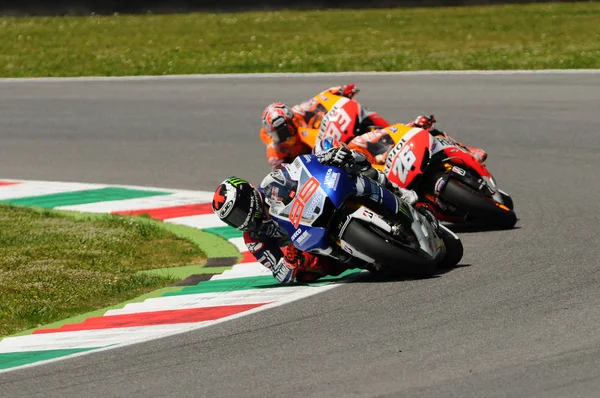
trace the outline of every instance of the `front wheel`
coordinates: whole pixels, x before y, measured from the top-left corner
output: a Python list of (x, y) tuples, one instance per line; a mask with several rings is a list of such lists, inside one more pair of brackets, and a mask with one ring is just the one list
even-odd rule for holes
[(463, 256), (463, 246), (461, 240), (454, 233), (444, 226), (440, 224), (439, 226), (438, 233), (444, 242), (446, 249), (446, 254), (440, 265), (441, 268), (448, 268), (455, 267), (461, 260)]
[(496, 202), (492, 199), (485, 196), (471, 188), (454, 179), (449, 179), (440, 194), (442, 198), (455, 206), (471, 215), (475, 218), (503, 229), (512, 229), (516, 223), (517, 219), (515, 212), (506, 206)]
[(428, 277), (436, 274), (438, 260), (434, 259), (427, 259), (412, 253), (388, 240), (371, 230), (361, 222), (357, 220), (352, 220), (347, 226), (342, 239), (355, 249), (382, 264), (387, 271), (398, 272), (407, 275), (419, 277)]
[(501, 190), (497, 191), (499, 192), (504, 202), (504, 205), (508, 207), (510, 209), (514, 211), (514, 204), (512, 199), (510, 195), (505, 192)]

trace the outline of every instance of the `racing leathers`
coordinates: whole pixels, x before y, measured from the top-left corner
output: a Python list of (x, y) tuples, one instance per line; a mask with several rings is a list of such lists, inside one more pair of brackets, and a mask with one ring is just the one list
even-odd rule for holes
[(399, 124), (391, 125), (384, 128), (374, 130), (354, 138), (348, 144), (348, 148), (360, 152), (367, 158), (370, 163), (381, 165), (385, 164), (388, 152), (394, 145), (394, 143), (390, 135), (390, 130), (399, 125), (402, 126), (416, 127), (428, 130), (432, 136), (441, 136), (453, 143), (464, 148), (468, 151), (477, 159), (483, 163), (487, 157), (487, 153), (482, 149), (465, 145), (451, 138), (448, 134), (433, 127), (435, 120), (432, 114), (431, 116), (419, 116), (412, 122), (405, 125)]
[[(286, 167), (282, 165), (265, 177), (258, 188), (263, 200), (263, 204), (270, 211), (264, 211), (268, 218), (264, 220), (261, 229), (256, 232), (244, 232), (244, 240), (249, 250), (260, 263), (272, 271), (275, 278), (281, 283), (291, 283), (295, 280), (302, 282), (311, 282), (325, 275), (337, 275), (349, 268), (368, 268), (369, 264), (343, 253), (339, 247), (330, 248), (329, 253), (317, 254), (299, 251), (291, 242), (290, 238), (285, 231), (270, 214), (271, 207), (277, 203), (289, 203), (295, 194), (297, 183), (291, 179)], [(337, 147), (321, 154), (317, 157), (322, 164), (345, 168), (347, 172), (355, 176), (357, 183), (357, 197), (369, 202), (370, 207), (376, 211), (396, 213), (400, 211), (403, 201), (413, 205), (418, 198), (414, 191), (393, 188), (383, 173), (374, 168), (360, 153)]]
[(482, 163), (487, 159), (487, 153), (482, 149), (476, 147), (468, 146), (453, 139), (446, 133), (434, 127), (436, 120), (434, 115), (430, 115), (426, 116), (423, 115), (419, 116), (413, 121), (407, 124), (407, 126), (412, 127), (416, 127), (425, 129), (429, 131), (431, 135), (436, 136), (443, 136), (447, 140), (456, 144), (457, 145), (462, 147), (468, 151), (477, 159)]
[[(260, 138), (266, 146), (266, 155), (268, 163), (274, 168), (284, 163), (289, 163), (299, 155), (311, 153), (312, 148), (304, 143), (297, 132), (299, 128), (318, 128), (323, 117), (326, 113), (326, 109), (322, 106), (318, 100), (318, 96), (324, 93), (331, 93), (343, 96), (347, 98), (352, 99), (359, 91), (354, 84), (346, 84), (348, 85), (332, 87), (328, 89), (307, 101), (292, 107), (291, 110), (293, 114), (292, 122), (295, 126), (296, 133), (283, 142), (275, 142), (263, 126), (260, 131)], [(368, 127), (372, 126), (382, 128), (389, 125), (387, 121), (377, 113), (369, 110), (363, 106), (363, 113), (366, 117), (362, 120), (362, 125)]]

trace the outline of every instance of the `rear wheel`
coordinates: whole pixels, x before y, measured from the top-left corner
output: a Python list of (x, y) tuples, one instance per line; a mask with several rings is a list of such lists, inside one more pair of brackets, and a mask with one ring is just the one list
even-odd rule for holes
[(428, 259), (412, 253), (389, 240), (387, 240), (367, 227), (361, 222), (357, 220), (351, 220), (347, 227), (342, 238), (355, 249), (381, 263), (387, 271), (418, 277), (428, 277), (436, 273), (438, 260), (432, 259)]
[(517, 220), (516, 214), (507, 206), (500, 204), (458, 181), (450, 178), (447, 182), (440, 195), (443, 199), (478, 219), (502, 229), (508, 229), (513, 228)]

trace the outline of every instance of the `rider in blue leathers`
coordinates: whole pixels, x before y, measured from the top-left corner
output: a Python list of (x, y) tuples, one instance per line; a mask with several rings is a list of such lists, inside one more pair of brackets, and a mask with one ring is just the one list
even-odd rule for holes
[[(243, 179), (236, 177), (231, 177), (222, 182), (215, 191), (212, 204), (213, 211), (225, 223), (244, 232), (244, 240), (249, 250), (260, 263), (272, 271), (275, 278), (282, 283), (291, 283), (295, 280), (302, 282), (310, 282), (326, 275), (337, 275), (349, 267), (366, 267), (368, 264), (358, 264), (354, 258), (348, 257), (345, 264), (331, 257), (301, 251), (294, 247), (286, 233), (269, 214), (269, 207), (272, 201), (290, 202), (294, 194), (296, 181), (291, 180), (284, 166), (274, 170), (265, 177), (258, 188)], [(318, 159), (321, 164), (344, 168), (357, 177), (357, 195), (370, 201), (371, 208), (382, 212), (399, 211), (401, 200), (412, 205), (418, 200), (416, 193), (410, 190), (394, 188), (387, 180), (384, 174), (373, 168), (363, 155), (343, 147), (336, 147), (320, 154)]]

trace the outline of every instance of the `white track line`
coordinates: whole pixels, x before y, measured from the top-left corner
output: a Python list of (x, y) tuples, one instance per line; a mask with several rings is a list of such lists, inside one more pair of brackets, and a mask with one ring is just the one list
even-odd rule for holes
[[(27, 198), (51, 194), (56, 194), (105, 188), (107, 185), (102, 185), (78, 183), (60, 183), (35, 182), (31, 183), (21, 183), (13, 185), (2, 186), (0, 192), (0, 200), (5, 200), (21, 198)], [(0, 179), (2, 181), (11, 181), (4, 179)]]
[(218, 227), (222, 227), (227, 225), (214, 214), (205, 214), (203, 215), (189, 216), (166, 219), (164, 222), (174, 224), (183, 225), (195, 228), (201, 229)]
[(32, 82), (36, 83), (53, 82), (80, 82), (125, 81), (146, 81), (169, 80), (195, 80), (232, 79), (277, 78), (331, 77), (342, 76), (352, 76), (356, 77), (365, 76), (418, 76), (441, 75), (504, 75), (527, 74), (600, 74), (600, 69), (539, 69), (535, 70), (481, 70), (415, 71), (381, 72), (371, 71), (349, 72), (327, 72), (297, 73), (259, 73), (237, 74), (200, 74), (178, 75), (136, 76), (109, 76), (62, 77), (6, 78), (0, 78), (0, 83), (25, 83)]
[(191, 323), (184, 323), (161, 325), (154, 325), (103, 329), (70, 331), (40, 334), (36, 334), (14, 337), (8, 337), (0, 342), (0, 353), (5, 353), (64, 349), (83, 348), (104, 347), (112, 345), (119, 345), (136, 341), (142, 338), (154, 339), (187, 331), (194, 327), (205, 326), (205, 322), (196, 322), (196, 326)]
[(174, 193), (167, 195), (159, 195), (142, 198), (128, 199), (113, 201), (64, 206), (55, 207), (54, 210), (66, 210), (82, 212), (101, 213), (111, 213), (117, 211), (130, 211), (146, 209), (164, 208), (177, 206), (208, 203), (212, 202), (213, 192), (200, 192), (192, 194), (185, 192), (183, 193)]
[(158, 191), (174, 193), (202, 194), (209, 195), (215, 194), (214, 192), (185, 189), (178, 189), (159, 187), (135, 185), (128, 185), (108, 183), (86, 183), (62, 181), (38, 180), (4, 178), (0, 176), (0, 181), (11, 182), (15, 182), (31, 184), (35, 183), (39, 184), (68, 185), (68, 184), (75, 185), (84, 185), (92, 187), (87, 189), (98, 189), (108, 187), (112, 187), (130, 189), (134, 189), (154, 191), (154, 190)]
[(232, 238), (228, 240), (231, 243), (236, 246), (236, 247), (241, 253), (248, 251), (247, 245), (246, 245), (243, 237), (239, 237), (237, 238)]
[(220, 274), (217, 274), (211, 277), (210, 281), (216, 280), (233, 279), (238, 278), (260, 276), (272, 276), (272, 272), (267, 268), (258, 262), (252, 262), (250, 263), (242, 263), (234, 265), (230, 270), (227, 270)]
[(301, 293), (310, 288), (309, 286), (292, 286), (275, 289), (254, 289), (235, 291), (208, 293), (188, 294), (182, 295), (161, 297), (148, 299), (143, 302), (126, 304), (123, 308), (110, 310), (106, 312), (103, 316), (110, 316), (127, 314), (146, 313), (159, 311), (178, 310), (195, 308), (231, 305), (252, 304), (269, 302), (273, 302), (286, 297), (291, 297), (291, 295)]

